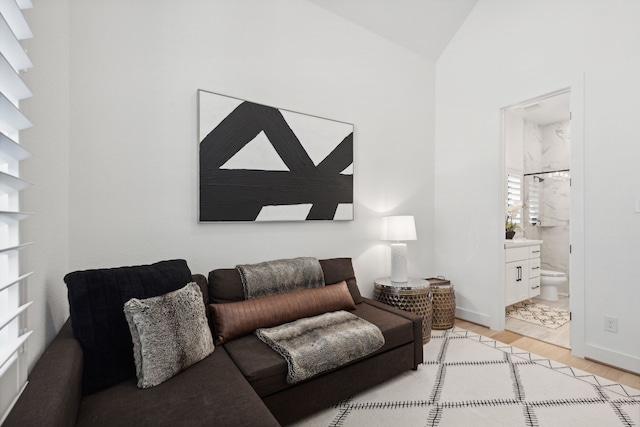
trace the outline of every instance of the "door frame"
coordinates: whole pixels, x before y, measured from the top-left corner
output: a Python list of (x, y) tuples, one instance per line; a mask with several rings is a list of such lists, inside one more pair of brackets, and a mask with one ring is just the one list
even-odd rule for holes
[[(506, 163), (506, 123), (505, 116), (511, 110), (554, 96), (564, 93), (570, 92), (571, 148), (570, 163), (571, 177), (570, 241), (569, 269), (570, 282), (569, 286), (571, 318), (570, 337), (570, 346), (573, 355), (584, 358), (585, 348), (585, 229), (584, 209), (585, 189), (585, 110), (584, 106), (585, 96), (585, 75), (582, 74), (571, 80), (571, 84), (560, 89), (506, 106), (501, 109), (502, 188), (501, 211), (504, 211), (504, 205), (506, 198), (506, 182), (508, 170)], [(501, 310), (505, 302), (505, 291), (506, 281), (503, 268), (501, 293), (496, 300), (501, 302)], [(505, 329), (505, 317), (503, 313), (494, 323), (500, 331)]]

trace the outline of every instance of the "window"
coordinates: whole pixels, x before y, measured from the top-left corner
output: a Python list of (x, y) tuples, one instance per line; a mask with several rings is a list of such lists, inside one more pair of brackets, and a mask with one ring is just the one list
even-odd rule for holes
[(528, 191), (527, 203), (529, 215), (529, 224), (534, 225), (541, 225), (540, 216), (540, 178), (537, 176), (530, 176), (526, 177), (528, 186), (527, 185)]
[[(519, 205), (522, 206), (522, 193), (521, 189), (522, 185), (522, 179), (520, 175), (512, 174), (509, 173), (507, 176), (507, 207)], [(521, 224), (522, 213), (520, 208), (511, 219), (512, 222), (516, 224)]]
[(32, 125), (21, 112), (19, 106), (20, 100), (30, 97), (31, 93), (20, 77), (20, 72), (33, 66), (19, 41), (33, 36), (22, 14), (22, 9), (32, 7), (30, 0), (0, 0), (0, 7), (0, 425), (26, 385), (27, 373), (26, 342), (31, 333), (27, 328), (27, 312), (31, 302), (27, 301), (27, 280), (31, 273), (22, 273), (20, 266), (20, 251), (30, 244), (21, 242), (19, 232), (19, 222), (31, 215), (20, 211), (19, 192), (31, 184), (20, 178), (20, 162), (31, 155), (19, 144), (19, 132)]

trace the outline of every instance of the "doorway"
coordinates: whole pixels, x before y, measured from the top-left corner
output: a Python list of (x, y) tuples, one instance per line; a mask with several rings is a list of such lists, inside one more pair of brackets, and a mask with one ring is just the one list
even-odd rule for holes
[[(571, 133), (570, 90), (565, 89), (522, 102), (516, 105), (503, 109), (506, 181), (505, 186), (507, 210), (507, 221), (515, 224), (516, 233), (512, 241), (505, 241), (505, 253), (515, 242), (519, 245), (532, 242), (531, 253), (539, 249), (538, 255), (522, 262), (528, 273), (524, 279), (527, 283), (517, 285), (526, 292), (520, 291), (515, 301), (509, 286), (513, 282), (506, 278), (505, 283), (508, 305), (505, 309), (505, 329), (567, 348), (571, 347), (570, 331), (571, 327), (570, 255), (571, 203)], [(509, 275), (513, 270), (513, 262), (505, 264), (505, 276)], [(524, 280), (520, 274), (518, 281)]]

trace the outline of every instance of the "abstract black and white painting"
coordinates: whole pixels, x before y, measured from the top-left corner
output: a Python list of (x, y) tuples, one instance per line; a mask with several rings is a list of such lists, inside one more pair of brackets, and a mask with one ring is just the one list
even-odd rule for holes
[(222, 221), (264, 221), (353, 220), (353, 125), (267, 106), (202, 90), (198, 90), (199, 116), (200, 193), (199, 210), (199, 222)]

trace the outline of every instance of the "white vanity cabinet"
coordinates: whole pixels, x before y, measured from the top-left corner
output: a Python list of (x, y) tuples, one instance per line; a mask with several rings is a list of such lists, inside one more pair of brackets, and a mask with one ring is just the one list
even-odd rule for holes
[(529, 294), (528, 298), (532, 298), (536, 296), (540, 295), (540, 271), (541, 267), (540, 260), (540, 245), (529, 246), (530, 251), (529, 256)]
[(540, 294), (540, 246), (543, 241), (537, 240), (521, 240), (505, 242), (505, 301), (507, 306), (531, 298)]

